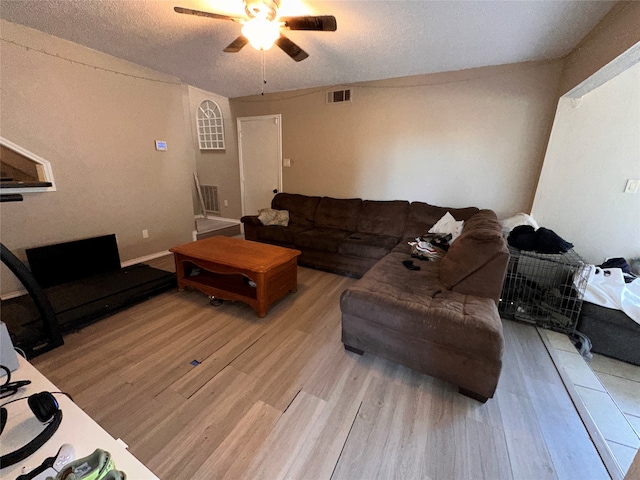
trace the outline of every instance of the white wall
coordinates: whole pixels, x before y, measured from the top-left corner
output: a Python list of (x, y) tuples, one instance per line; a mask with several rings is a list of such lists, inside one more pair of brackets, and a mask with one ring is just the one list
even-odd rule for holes
[(622, 193), (628, 178), (640, 179), (640, 63), (589, 93), (577, 101), (565, 97), (560, 100), (531, 213), (540, 225), (551, 229), (575, 245), (575, 250), (590, 263), (599, 264), (607, 257), (640, 258), (640, 194)]
[(505, 65), (352, 85), (353, 103), (326, 105), (326, 88), (236, 99), (230, 101), (235, 116), (246, 116), (282, 113), (283, 156), (292, 159), (292, 166), (283, 170), (284, 190), (288, 192), (339, 197), (360, 197), (366, 199), (392, 199), (421, 200), (432, 204), (452, 207), (475, 206), (494, 209), (501, 217), (530, 209), (556, 104), (561, 62)]

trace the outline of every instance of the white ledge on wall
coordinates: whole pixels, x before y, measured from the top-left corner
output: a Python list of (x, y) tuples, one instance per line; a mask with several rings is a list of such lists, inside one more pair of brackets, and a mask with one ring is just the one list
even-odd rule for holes
[(56, 191), (56, 187), (50, 162), (7, 139), (1, 136), (0, 137), (0, 145), (4, 146), (8, 148), (39, 165), (42, 170), (44, 178), (44, 182), (48, 182), (52, 186), (32, 187), (28, 187), (2, 188), (0, 193), (5, 194), (36, 193)]

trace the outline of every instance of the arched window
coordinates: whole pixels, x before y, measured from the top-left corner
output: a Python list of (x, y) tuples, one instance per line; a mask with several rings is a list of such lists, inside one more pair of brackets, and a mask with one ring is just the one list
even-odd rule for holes
[(205, 100), (199, 105), (197, 113), (197, 123), (199, 146), (200, 150), (221, 150), (225, 149), (224, 140), (224, 131), (222, 113), (218, 105), (213, 100)]

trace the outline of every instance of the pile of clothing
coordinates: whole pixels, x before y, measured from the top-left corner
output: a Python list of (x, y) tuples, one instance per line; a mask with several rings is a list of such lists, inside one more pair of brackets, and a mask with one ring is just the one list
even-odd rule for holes
[(640, 324), (640, 280), (627, 261), (623, 258), (612, 258), (600, 265), (594, 266), (591, 270), (584, 296), (585, 301), (611, 309), (621, 310), (637, 323)]

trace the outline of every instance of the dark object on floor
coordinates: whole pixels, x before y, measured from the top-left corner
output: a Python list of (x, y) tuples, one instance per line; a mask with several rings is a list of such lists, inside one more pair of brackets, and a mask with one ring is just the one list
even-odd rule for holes
[(579, 352), (586, 360), (590, 361), (592, 358), (591, 350), (592, 346), (590, 339), (585, 335), (578, 331), (576, 331), (568, 335), (569, 338)]
[[(139, 264), (120, 269), (120, 262), (114, 235), (104, 236), (27, 250), (29, 259), (34, 262), (35, 276), (49, 286), (43, 289), (56, 317), (58, 334), (67, 333), (78, 329), (93, 321), (103, 318), (175, 286), (175, 274), (156, 269), (144, 264)], [(31, 358), (46, 351), (50, 341), (46, 325), (31, 296), (24, 295), (1, 302), (0, 317), (7, 325), (14, 345), (25, 350), (27, 357)], [(99, 259), (93, 265), (81, 265)]]
[(577, 329), (591, 340), (592, 344), (591, 352), (597, 353), (632, 364), (640, 366), (640, 325), (620, 310), (614, 310), (584, 301)]
[(511, 232), (508, 238), (508, 244), (521, 250), (530, 251), (535, 251), (539, 253), (550, 254), (556, 254), (565, 253), (573, 248), (573, 244), (564, 240), (553, 231), (547, 228), (541, 227), (536, 230), (531, 225), (522, 225), (514, 228)]
[(402, 263), (407, 269), (412, 270), (420, 270), (420, 266), (418, 266), (414, 265), (413, 261), (409, 260), (404, 260)]

